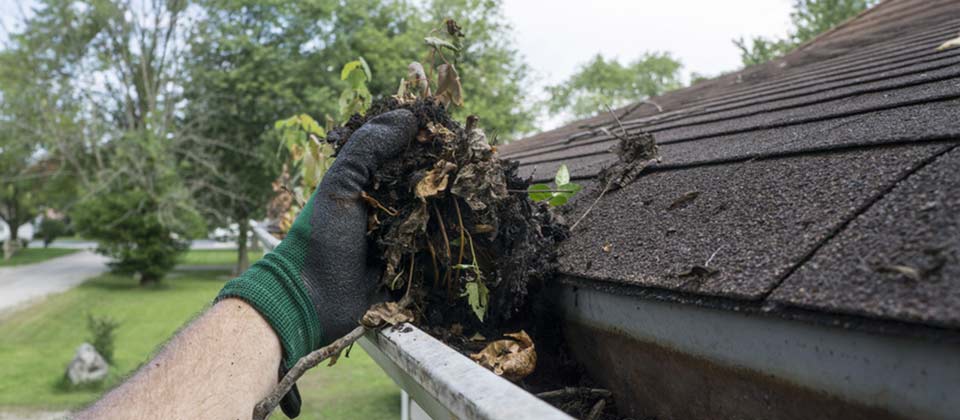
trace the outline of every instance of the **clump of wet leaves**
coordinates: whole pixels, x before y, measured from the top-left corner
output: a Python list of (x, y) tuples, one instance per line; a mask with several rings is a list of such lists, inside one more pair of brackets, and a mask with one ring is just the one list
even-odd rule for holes
[(558, 221), (545, 203), (537, 203), (514, 191), (526, 191), (527, 183), (516, 175), (517, 164), (499, 160), (475, 117), (469, 117), (464, 127), (450, 118), (443, 101), (434, 96), (419, 97), (397, 96), (375, 102), (365, 116), (355, 115), (347, 124), (332, 131), (327, 139), (338, 148), (369, 118), (399, 108), (411, 110), (418, 120), (419, 132), (416, 139), (400, 155), (386, 163), (374, 174), (372, 184), (363, 196), (371, 208), (367, 232), (386, 266), (381, 283), (399, 297), (410, 289), (419, 320), (429, 325), (448, 325), (459, 323), (472, 332), (484, 332), (497, 337), (497, 328), (522, 310), (529, 291), (540, 286), (555, 264), (555, 244), (567, 236), (567, 230)]
[[(368, 238), (385, 267), (381, 283), (402, 304), (388, 303), (370, 308), (361, 323), (369, 328), (411, 320), (431, 331), (442, 330), (456, 342), (469, 344), (475, 361), (510, 380), (520, 380), (534, 371), (537, 359), (533, 340), (520, 328), (532, 320), (530, 294), (536, 292), (555, 269), (557, 243), (567, 237), (568, 229), (557, 220), (547, 201), (539, 203), (527, 197), (528, 182), (517, 177), (517, 163), (501, 161), (485, 135), (478, 118), (470, 115), (463, 126), (449, 116), (448, 109), (465, 103), (457, 67), (463, 47), (461, 27), (448, 18), (444, 30), (436, 30), (423, 40), (429, 51), (423, 63), (412, 62), (395, 95), (362, 106), (340, 126), (328, 131), (326, 140), (337, 152), (366, 121), (383, 113), (402, 108), (413, 112), (419, 124), (415, 140), (399, 155), (383, 164), (373, 175), (371, 184), (361, 195), (369, 207)], [(351, 70), (358, 79), (370, 76), (362, 62)], [(568, 176), (558, 176), (558, 189), (572, 186)], [(485, 345), (485, 337), (507, 337)]]

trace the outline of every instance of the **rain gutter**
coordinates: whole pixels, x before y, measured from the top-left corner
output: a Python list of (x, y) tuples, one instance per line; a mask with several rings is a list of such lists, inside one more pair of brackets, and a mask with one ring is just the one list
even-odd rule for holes
[[(825, 417), (843, 417), (850, 405), (889, 414), (893, 418), (957, 419), (960, 411), (960, 345), (950, 342), (867, 332), (774, 316), (665, 301), (585, 285), (577, 279), (565, 279), (556, 297), (569, 330), (579, 328), (580, 337), (567, 337), (572, 346), (587, 350), (580, 357), (604, 358), (607, 353), (616, 353), (611, 363), (621, 368), (605, 370), (609, 377), (597, 379), (614, 387), (626, 383), (621, 396), (613, 389), (617, 401), (643, 400), (642, 388), (656, 385), (662, 391), (641, 403), (644, 410), (656, 405), (673, 411), (692, 395), (711, 395), (714, 414), (723, 418), (723, 387), (740, 386), (745, 382), (768, 383), (780, 387), (787, 402), (805, 398), (849, 404)], [(643, 366), (644, 361), (662, 356), (661, 360), (694, 360), (677, 371), (698, 379), (684, 383), (681, 375), (668, 374), (657, 378), (655, 384), (644, 383), (646, 374), (669, 372), (667, 365)], [(770, 397), (769, 386), (756, 393), (742, 392), (730, 406), (737, 407)], [(798, 412), (786, 413), (776, 400), (768, 400), (772, 418), (797, 418)], [(667, 392), (680, 393), (679, 403), (669, 407)], [(825, 413), (823, 406), (808, 403), (804, 409)], [(737, 383), (725, 381), (734, 376), (747, 379)], [(620, 352), (611, 349), (621, 344)], [(710, 371), (722, 373), (712, 377)]]
[[(404, 324), (400, 327), (368, 332), (359, 342), (361, 346), (422, 410), (433, 419), (488, 420), (502, 419), (521, 420), (570, 420), (569, 416), (503, 378), (496, 375), (414, 326)], [(251, 229), (266, 251), (272, 250), (280, 241), (258, 224)]]

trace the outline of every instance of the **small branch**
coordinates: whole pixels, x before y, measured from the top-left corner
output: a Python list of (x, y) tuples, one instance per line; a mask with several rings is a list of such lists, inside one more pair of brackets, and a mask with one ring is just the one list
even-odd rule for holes
[(359, 326), (346, 335), (338, 339), (329, 345), (316, 350), (301, 358), (295, 365), (274, 388), (272, 392), (254, 407), (253, 420), (265, 420), (277, 406), (282, 398), (292, 387), (299, 378), (308, 370), (334, 355), (338, 354), (365, 334), (366, 328)]
[(602, 198), (609, 190), (613, 183), (613, 179), (611, 179), (604, 188), (595, 200), (572, 226), (571, 225), (570, 231), (572, 232), (579, 224), (592, 210)]
[(709, 265), (712, 261), (714, 258), (723, 247), (723, 245), (722, 245), (716, 249), (706, 261), (704, 265), (704, 267), (709, 267)]
[(567, 387), (561, 389), (539, 393), (535, 395), (540, 399), (563, 398), (578, 396), (586, 396), (592, 398), (608, 398), (612, 396), (612, 394), (609, 390), (597, 388), (573, 387)]

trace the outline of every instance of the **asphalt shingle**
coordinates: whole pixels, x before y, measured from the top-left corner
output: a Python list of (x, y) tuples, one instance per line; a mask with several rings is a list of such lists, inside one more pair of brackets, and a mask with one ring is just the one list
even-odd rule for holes
[[(569, 278), (665, 293), (742, 302), (775, 310), (797, 308), (825, 313), (960, 329), (960, 148), (960, 124), (960, 49), (936, 51), (936, 47), (960, 32), (960, 0), (889, 0), (779, 59), (692, 86), (642, 103), (614, 110), (627, 130), (653, 132), (661, 149), (662, 161), (651, 167), (634, 183), (601, 199), (561, 249), (562, 272)], [(521, 163), (521, 175), (548, 180), (562, 163), (581, 183), (597, 186), (596, 177), (618, 158), (609, 150), (619, 141), (605, 132), (618, 125), (609, 113), (604, 113), (501, 147), (501, 155)], [(594, 200), (596, 189), (570, 202), (568, 217), (578, 218)], [(903, 266), (924, 272), (921, 280), (904, 280)]]

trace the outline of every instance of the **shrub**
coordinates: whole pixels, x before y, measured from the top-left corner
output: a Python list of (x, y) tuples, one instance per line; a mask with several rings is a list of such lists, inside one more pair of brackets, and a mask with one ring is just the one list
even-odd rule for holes
[(189, 247), (189, 238), (199, 230), (202, 223), (197, 214), (189, 211), (175, 212), (167, 216), (169, 222), (162, 220), (165, 214), (161, 209), (162, 201), (141, 190), (133, 190), (110, 192), (81, 202), (73, 211), (72, 217), (79, 234), (98, 241), (98, 252), (112, 258), (111, 267), (117, 273), (139, 275), (141, 285), (156, 283), (175, 265), (179, 255)]
[(87, 327), (91, 335), (91, 343), (99, 354), (110, 364), (114, 364), (114, 353), (115, 331), (119, 326), (119, 322), (108, 316), (98, 317), (88, 313), (87, 320)]
[(67, 225), (63, 220), (44, 217), (39, 226), (37, 234), (43, 240), (44, 248), (48, 247), (57, 237), (63, 236), (68, 233)]

